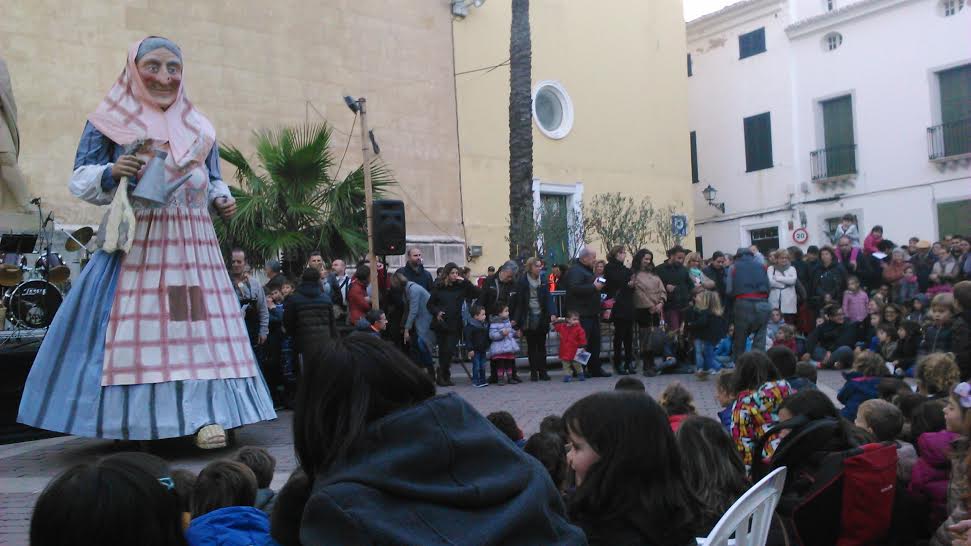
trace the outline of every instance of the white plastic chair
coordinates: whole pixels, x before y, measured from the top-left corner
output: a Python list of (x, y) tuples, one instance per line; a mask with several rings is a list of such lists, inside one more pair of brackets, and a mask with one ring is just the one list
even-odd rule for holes
[[(700, 546), (765, 546), (773, 514), (781, 496), (785, 481), (787, 470), (785, 466), (773, 471), (752, 487), (733, 504), (720, 519), (706, 538), (698, 538), (696, 543)], [(734, 533), (734, 540), (730, 538)]]

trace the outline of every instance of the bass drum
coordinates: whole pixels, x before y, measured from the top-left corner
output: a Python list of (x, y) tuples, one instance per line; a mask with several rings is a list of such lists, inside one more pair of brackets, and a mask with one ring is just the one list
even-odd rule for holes
[(49, 327), (63, 299), (61, 292), (51, 283), (41, 280), (31, 280), (20, 284), (7, 292), (3, 299), (3, 303), (7, 310), (7, 318), (15, 327), (26, 328), (45, 328)]

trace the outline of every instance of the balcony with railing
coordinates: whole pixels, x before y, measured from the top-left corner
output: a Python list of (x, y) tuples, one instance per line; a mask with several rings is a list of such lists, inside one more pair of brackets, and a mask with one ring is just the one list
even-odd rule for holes
[(811, 176), (813, 181), (825, 181), (848, 177), (857, 174), (856, 161), (856, 144), (830, 147), (810, 152)]
[(927, 128), (929, 161), (946, 161), (971, 156), (971, 118), (967, 118)]

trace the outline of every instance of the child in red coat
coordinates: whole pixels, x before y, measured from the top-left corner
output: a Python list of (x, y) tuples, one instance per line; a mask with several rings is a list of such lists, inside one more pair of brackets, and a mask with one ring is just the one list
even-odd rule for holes
[(559, 356), (565, 373), (564, 382), (570, 382), (574, 373), (580, 382), (586, 380), (581, 365), (576, 359), (578, 349), (587, 345), (586, 334), (580, 324), (579, 315), (576, 311), (567, 312), (567, 318), (558, 320), (554, 323), (554, 327), (559, 337)]

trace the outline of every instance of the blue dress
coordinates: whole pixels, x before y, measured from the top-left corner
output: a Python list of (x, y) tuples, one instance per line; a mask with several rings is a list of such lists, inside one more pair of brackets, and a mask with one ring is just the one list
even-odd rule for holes
[[(102, 385), (102, 374), (105, 357), (105, 339), (122, 261), (121, 254), (99, 251), (94, 254), (67, 296), (55, 317), (33, 364), (20, 405), (18, 421), (30, 426), (79, 436), (131, 440), (150, 440), (191, 435), (207, 424), (218, 424), (227, 429), (276, 418), (269, 391), (259, 371), (252, 377), (222, 379), (188, 380), (126, 385)], [(75, 178), (83, 171), (105, 190), (113, 183), (107, 165), (122, 155), (122, 150), (88, 123), (84, 129), (75, 162)], [(218, 148), (215, 144), (206, 162), (212, 184), (222, 185), (218, 162)]]

